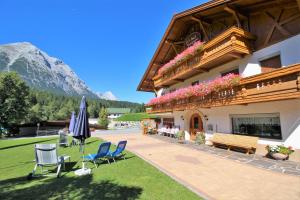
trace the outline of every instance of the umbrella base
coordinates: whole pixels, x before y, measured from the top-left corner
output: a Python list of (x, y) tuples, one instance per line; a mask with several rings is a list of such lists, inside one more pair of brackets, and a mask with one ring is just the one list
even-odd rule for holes
[(81, 168), (83, 169), (79, 169), (74, 172), (75, 174), (75, 175), (79, 176), (91, 174), (91, 169), (87, 168)]

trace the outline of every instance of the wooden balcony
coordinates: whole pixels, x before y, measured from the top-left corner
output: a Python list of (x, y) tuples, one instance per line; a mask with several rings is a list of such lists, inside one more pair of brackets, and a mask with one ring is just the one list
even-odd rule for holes
[(184, 80), (194, 75), (208, 71), (213, 68), (225, 63), (252, 53), (251, 40), (254, 40), (255, 38), (251, 33), (247, 32), (242, 29), (235, 27), (231, 27), (213, 39), (208, 42), (204, 44), (202, 52), (198, 54), (184, 62), (178, 65), (167, 72), (160, 75), (158, 75), (153, 78), (154, 84), (156, 88), (166, 87)]
[(199, 108), (207, 108), (220, 106), (233, 105), (246, 105), (250, 103), (266, 102), (280, 100), (284, 100), (291, 99), (300, 98), (300, 63), (286, 67), (285, 67), (269, 72), (256, 75), (241, 79), (240, 84), (234, 88), (218, 92), (214, 92), (206, 96), (200, 97), (193, 97), (186, 99), (174, 101), (164, 104), (156, 105), (149, 107), (146, 109), (148, 113), (153, 113), (170, 112), (174, 111), (194, 109)]

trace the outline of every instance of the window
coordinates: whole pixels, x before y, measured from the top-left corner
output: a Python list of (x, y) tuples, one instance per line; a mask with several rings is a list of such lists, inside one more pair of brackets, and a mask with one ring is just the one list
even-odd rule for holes
[(170, 128), (172, 128), (174, 125), (174, 118), (163, 118), (163, 126)]
[(235, 134), (253, 136), (264, 138), (278, 139), (282, 139), (281, 131), (280, 118), (279, 114), (277, 113), (273, 113), (271, 114), (255, 114), (237, 115), (233, 115), (231, 116), (232, 122), (232, 130), (233, 134)]
[(221, 75), (222, 77), (227, 75), (231, 73), (233, 74), (237, 74), (238, 76), (239, 72), (239, 68), (234, 68), (236, 69), (232, 69), (232, 70), (221, 73)]
[(260, 61), (261, 69), (262, 73), (272, 71), (276, 69), (281, 68), (282, 64), (281, 66), (281, 60), (280, 55), (276, 55), (278, 56), (274, 56), (270, 58), (263, 60)]
[(192, 81), (192, 86), (194, 86), (199, 84), (199, 81), (194, 81), (193, 83)]

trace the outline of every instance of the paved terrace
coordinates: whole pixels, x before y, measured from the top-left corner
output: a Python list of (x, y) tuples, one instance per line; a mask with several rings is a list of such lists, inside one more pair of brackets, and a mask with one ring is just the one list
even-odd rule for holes
[[(118, 134), (95, 133), (94, 136), (100, 137), (106, 140), (116, 143), (120, 140), (124, 139), (128, 140), (128, 150), (133, 152), (165, 173), (172, 177), (203, 197), (210, 199), (228, 199), (232, 200), (237, 199), (286, 199), (293, 200), (300, 199), (300, 176), (294, 173), (286, 174), (282, 173), (282, 169), (276, 171), (266, 169), (266, 166), (274, 166), (274, 161), (266, 163), (266, 160), (257, 160), (252, 156), (246, 161), (243, 154), (234, 153), (229, 155), (227, 151), (221, 150), (208, 151), (208, 149), (195, 148), (190, 145), (181, 145), (169, 139), (163, 138), (157, 138), (161, 136), (144, 136), (140, 133), (124, 133)], [(285, 162), (285, 167), (286, 171), (291, 169), (290, 162)], [(299, 170), (299, 166), (292, 165), (292, 172)]]

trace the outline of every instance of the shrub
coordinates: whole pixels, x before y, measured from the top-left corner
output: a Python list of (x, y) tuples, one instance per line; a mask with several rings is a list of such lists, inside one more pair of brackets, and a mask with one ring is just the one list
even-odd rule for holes
[(269, 153), (280, 153), (285, 155), (289, 155), (293, 153), (294, 151), (292, 147), (291, 146), (287, 147), (286, 147), (282, 145), (268, 145), (267, 144), (266, 149), (268, 152)]
[(195, 139), (196, 144), (205, 144), (205, 133), (203, 132), (197, 132), (196, 137), (196, 141)]
[(180, 140), (183, 140), (184, 138), (184, 131), (181, 130), (176, 133), (176, 138)]

